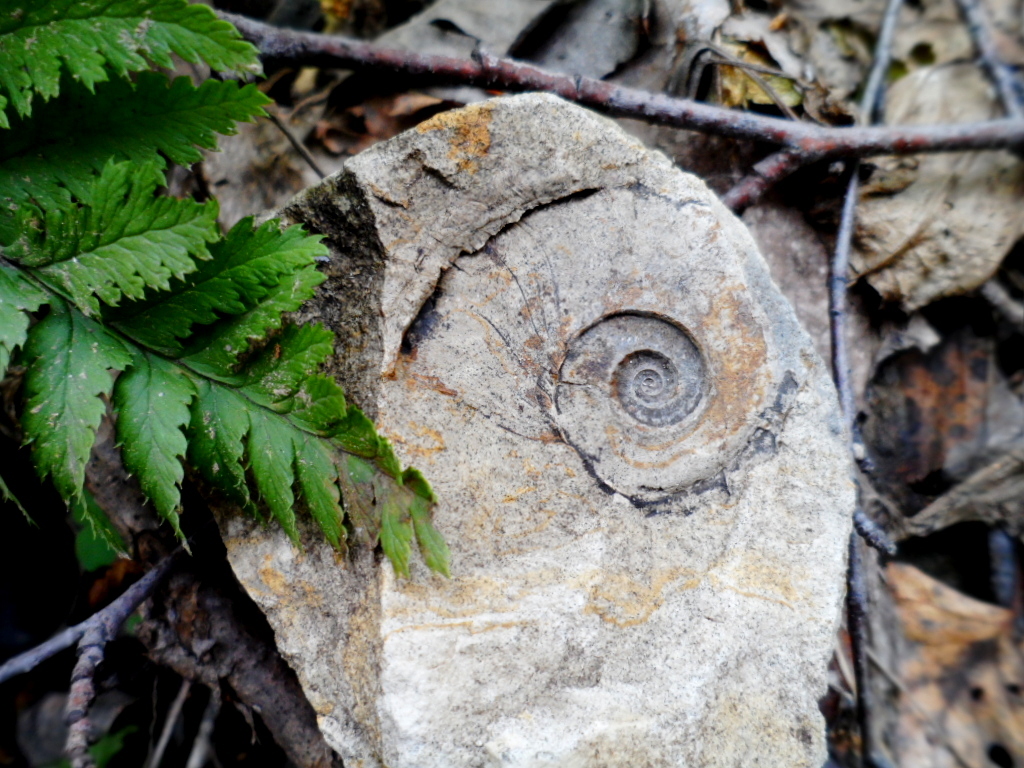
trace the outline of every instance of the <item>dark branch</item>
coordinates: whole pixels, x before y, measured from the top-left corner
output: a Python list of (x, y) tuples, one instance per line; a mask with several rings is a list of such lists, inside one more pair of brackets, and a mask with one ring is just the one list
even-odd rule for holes
[(143, 601), (149, 597), (167, 574), (172, 562), (179, 556), (175, 554), (167, 558), (156, 566), (109, 605), (86, 620), (75, 626), (67, 629), (36, 647), (8, 660), (0, 668), (0, 684), (17, 675), (30, 671), (42, 662), (79, 641), (94, 627), (98, 627), (112, 637), (128, 617)]
[(734, 212), (739, 213), (755, 203), (774, 185), (803, 166), (816, 159), (790, 150), (781, 150), (765, 158), (753, 166), (751, 173), (724, 194), (721, 199)]
[(977, 47), (980, 60), (982, 65), (995, 85), (1001, 101), (1007, 114), (1013, 118), (1024, 118), (1024, 106), (1021, 93), (1012, 71), (1000, 59), (996, 46), (991, 23), (987, 13), (978, 0), (956, 0), (968, 28), (971, 37)]
[(893, 557), (897, 552), (897, 547), (885, 530), (867, 515), (862, 509), (858, 508), (855, 512), (853, 520), (856, 533), (862, 537), (871, 547), (883, 553)]
[(115, 601), (77, 627), (85, 627), (78, 645), (78, 657), (72, 674), (65, 714), (68, 731), (65, 750), (73, 768), (94, 768), (95, 762), (89, 751), (92, 734), (92, 727), (88, 717), (89, 709), (96, 696), (95, 677), (97, 668), (103, 660), (105, 647), (117, 634), (120, 628), (130, 615), (156, 588), (167, 574), (181, 550), (166, 558)]
[[(859, 161), (855, 159), (850, 163), (848, 183), (829, 278), (829, 298), (833, 372), (851, 444), (851, 457), (856, 455), (855, 446), (859, 439), (856, 422), (856, 409), (847, 348), (847, 296), (852, 238), (858, 194)], [(859, 510), (861, 518), (859, 524), (855, 513), (855, 531), (850, 537), (847, 616), (857, 688), (857, 717), (861, 738), (861, 762), (867, 766), (874, 765), (873, 733), (871, 729), (872, 705), (867, 656), (867, 620), (868, 601), (865, 582), (865, 566), (861, 555), (859, 535), (871, 540), (863, 511)], [(903, 0), (888, 0), (874, 54), (874, 59), (860, 104), (862, 118), (869, 123), (873, 122), (882, 99), (884, 78), (891, 60), (891, 45)]]
[(1008, 119), (950, 125), (834, 128), (773, 118), (617, 85), (600, 80), (554, 74), (529, 65), (481, 53), (471, 60), (384, 48), (339, 37), (276, 28), (242, 16), (222, 12), (218, 15), (236, 26), (244, 38), (256, 45), (265, 60), (306, 66), (377, 70), (432, 77), (438, 80), (513, 92), (532, 91), (548, 92), (612, 116), (639, 119), (654, 123), (741, 139), (760, 141), (785, 147), (810, 157), (862, 157), (874, 155), (1003, 148), (1024, 145), (1024, 119)]
[(849, 560), (847, 582), (847, 624), (850, 638), (856, 687), (857, 719), (861, 731), (862, 755), (864, 765), (870, 765), (871, 745), (871, 737), (869, 723), (871, 699), (867, 670), (868, 661), (867, 654), (868, 639), (867, 634), (867, 621), (868, 599), (863, 560), (858, 536), (852, 535), (849, 544)]

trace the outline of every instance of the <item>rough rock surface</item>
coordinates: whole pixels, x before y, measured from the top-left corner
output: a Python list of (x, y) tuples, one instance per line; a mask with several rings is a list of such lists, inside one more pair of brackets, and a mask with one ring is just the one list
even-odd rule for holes
[(282, 652), (296, 670), (329, 742), (353, 768), (744, 766), (819, 767), (825, 759), (823, 720), (817, 709), (839, 617), (853, 494), (841, 420), (827, 371), (773, 282), (748, 232), (696, 178), (680, 172), (601, 118), (549, 96), (529, 95), (490, 101), (436, 117), (348, 162), (345, 170), (299, 196), (282, 213), (329, 237), (328, 280), (304, 317), (323, 321), (339, 334), (334, 372), (395, 445), (400, 458), (422, 469), (440, 497), (435, 522), (452, 547), (452, 579), (445, 580), (417, 564), (410, 580), (397, 580), (388, 564), (363, 548), (343, 563), (310, 535), (301, 553), (282, 534), (235, 515), (221, 521), (238, 578), (271, 619)]

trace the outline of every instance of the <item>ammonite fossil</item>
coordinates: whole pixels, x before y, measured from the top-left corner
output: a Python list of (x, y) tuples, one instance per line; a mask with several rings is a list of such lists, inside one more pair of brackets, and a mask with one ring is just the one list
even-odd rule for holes
[[(366, 547), (353, 547), (341, 567), (332, 551), (311, 543), (300, 555), (283, 534), (230, 522), (227, 552), (240, 580), (265, 612), (317, 715), (318, 726), (346, 763), (373, 768), (684, 766), (702, 768), (766, 765), (818, 768), (826, 758), (820, 710), (843, 592), (853, 492), (842, 424), (827, 372), (774, 283), (748, 232), (703, 184), (600, 117), (546, 95), (530, 94), (447, 111), (359, 155), (286, 208), (285, 215), (326, 236), (332, 254), (317, 299), (302, 312), (337, 331), (334, 372), (406, 462), (423, 471), (437, 493), (434, 522), (451, 545), (452, 579), (430, 574), (414, 561), (411, 579), (399, 578)], [(371, 529), (375, 512), (388, 503), (390, 534), (412, 533), (388, 496), (368, 483), (349, 511)]]

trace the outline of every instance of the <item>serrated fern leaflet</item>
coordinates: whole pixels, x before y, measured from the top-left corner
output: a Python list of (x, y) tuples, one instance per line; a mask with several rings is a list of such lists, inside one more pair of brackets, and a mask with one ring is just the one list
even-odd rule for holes
[(22, 424), (40, 474), (51, 477), (58, 491), (74, 506), (81, 508), (85, 469), (105, 407), (100, 396), (109, 393), (113, 385), (112, 372), (125, 370), (133, 361), (129, 349), (103, 326), (81, 314), (57, 298), (50, 302), (50, 313), (31, 329), (21, 358), (27, 367), (25, 378), (25, 405)]
[(47, 100), (59, 95), (62, 69), (91, 91), (98, 83), (158, 66), (172, 68), (172, 53), (192, 63), (203, 60), (216, 70), (259, 72), (254, 48), (240, 39), (236, 29), (216, 17), (208, 6), (187, 4), (186, 0), (152, 0), (143, 4), (137, 0), (38, 0), (15, 7), (10, 2), (3, 5), (7, 13), (0, 14), (0, 128), (9, 127), (8, 107), (23, 117), (31, 113), (35, 95)]
[(235, 123), (259, 116), (270, 101), (252, 85), (240, 86), (236, 82), (209, 80), (196, 87), (186, 78), (180, 77), (171, 82), (163, 74), (144, 72), (134, 82), (118, 79), (97, 85), (94, 94), (75, 81), (62, 85), (60, 96), (35, 108), (31, 117), (14, 120), (0, 142), (0, 199), (6, 206), (23, 203), (31, 198), (46, 207), (70, 203), (71, 195), (86, 202), (93, 176), (101, 171), (109, 159), (129, 160), (137, 164), (154, 163), (163, 168), (164, 158), (185, 166), (203, 159), (197, 147), (214, 149), (217, 134), (228, 135), (236, 132)]
[(179, 367), (159, 357), (133, 347), (133, 358), (130, 368), (117, 379), (113, 394), (113, 400), (118, 411), (117, 438), (122, 447), (123, 461), (128, 472), (138, 477), (142, 489), (162, 517), (168, 520), (180, 538), (181, 534), (178, 512), (180, 501), (179, 487), (184, 477), (184, 470), (181, 461), (187, 451), (187, 442), (182, 430), (190, 421), (189, 405), (196, 393), (195, 385)]
[(163, 176), (152, 164), (133, 167), (131, 163), (109, 163), (92, 188), (96, 205), (50, 209), (33, 216), (30, 209), (22, 210), (20, 236), (4, 250), (7, 259), (31, 269), (37, 279), (64, 294), (88, 315), (99, 311), (99, 301), (115, 306), (124, 298), (141, 299), (147, 288), (167, 288), (172, 277), (181, 278), (196, 268), (194, 258), (210, 259), (207, 243), (217, 239), (216, 205), (153, 195)]

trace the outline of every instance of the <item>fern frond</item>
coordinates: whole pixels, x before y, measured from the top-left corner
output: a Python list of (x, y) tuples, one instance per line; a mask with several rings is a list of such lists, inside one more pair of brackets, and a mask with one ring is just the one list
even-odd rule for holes
[(110, 394), (113, 384), (112, 371), (122, 371), (132, 363), (132, 357), (127, 347), (104, 327), (55, 298), (50, 301), (50, 313), (31, 329), (21, 357), (27, 366), (24, 382), (26, 401), (22, 422), (27, 442), (31, 443), (34, 460), (41, 477), (49, 476), (62, 496), (79, 509), (85, 506), (82, 497), (85, 469), (105, 407), (102, 397)]
[(183, 538), (179, 518), (180, 495), (179, 488), (185, 474), (181, 461), (187, 451), (187, 442), (183, 430), (190, 421), (189, 405), (197, 393), (193, 382), (178, 366), (155, 355), (133, 347), (131, 367), (118, 378), (112, 395), (117, 412), (117, 439), (122, 448), (123, 461), (128, 472), (137, 477), (141, 488), (161, 516), (171, 524), (179, 538)]
[(199, 334), (181, 359), (182, 363), (198, 373), (220, 380), (233, 380), (239, 356), (249, 351), (254, 343), (261, 341), (271, 332), (282, 327), (282, 314), (297, 310), (302, 304), (313, 296), (316, 286), (323, 282), (324, 276), (311, 265), (294, 272), (289, 280), (284, 281), (273, 287), (249, 310), (213, 326), (208, 332)]
[(336, 479), (336, 471), (330, 446), (324, 441), (297, 431), (293, 436), (296, 476), (303, 499), (310, 514), (317, 523), (328, 542), (336, 549), (343, 550), (347, 536), (344, 526), (344, 513), (340, 504), (340, 494)]
[(234, 390), (209, 380), (200, 379), (195, 382), (197, 397), (193, 400), (188, 431), (188, 460), (206, 480), (211, 485), (219, 490), (234, 503), (252, 513), (259, 513), (250, 498), (243, 462), (244, 455), (243, 444), (249, 430), (248, 405), (244, 398)]
[(0, 263), (0, 377), (6, 372), (12, 355), (26, 340), (30, 319), (29, 313), (34, 311), (49, 301), (49, 295), (29, 279), (20, 271), (4, 263)]
[(99, 312), (99, 300), (114, 306), (124, 297), (140, 299), (148, 288), (168, 289), (171, 277), (181, 278), (196, 268), (193, 258), (210, 259), (207, 243), (217, 238), (217, 204), (153, 196), (162, 176), (153, 165), (134, 166), (130, 163), (108, 163), (93, 187), (93, 204), (45, 210), (40, 220), (22, 216), (18, 239), (3, 250), (6, 258), (30, 269), (38, 279), (65, 295), (87, 314)]
[(379, 541), (380, 531), (380, 517), (375, 508), (374, 482), (376, 471), (371, 463), (356, 455), (342, 455), (338, 460), (338, 481), (341, 488), (348, 518), (352, 526), (356, 540), (370, 547), (376, 547)]
[(285, 413), (291, 411), (300, 387), (311, 371), (316, 370), (324, 363), (333, 351), (333, 334), (319, 324), (307, 324), (302, 326), (288, 325), (246, 365), (243, 387), (246, 395), (250, 400), (274, 411)]
[(62, 68), (92, 92), (97, 83), (147, 69), (152, 65), (171, 68), (173, 53), (190, 62), (206, 61), (214, 70), (260, 73), (255, 48), (243, 41), (231, 25), (218, 19), (209, 7), (180, 0), (37, 0), (0, 15), (0, 128), (8, 127), (8, 103), (19, 116), (30, 115), (35, 94), (47, 101), (60, 93)]
[(261, 114), (270, 100), (253, 85), (240, 86), (232, 81), (206, 81), (197, 88), (184, 76), (170, 82), (165, 75), (144, 71), (134, 83), (119, 78), (96, 86), (94, 95), (81, 83), (63, 82), (60, 96), (35, 108), (31, 117), (13, 120), (0, 145), (0, 199), (6, 207), (33, 199), (44, 208), (70, 204), (71, 197), (89, 203), (93, 180), (110, 159), (164, 167), (163, 157), (184, 167), (203, 159), (197, 148), (215, 149), (217, 134), (234, 135), (236, 121), (247, 121)]
[(380, 541), (382, 549), (391, 562), (396, 574), (408, 576), (411, 545), (414, 535), (414, 529), (409, 508), (410, 494), (404, 489), (385, 476), (376, 476), (374, 484), (375, 494), (380, 510)]
[[(297, 326), (282, 318), (310, 298), (323, 279), (314, 264), (327, 251), (319, 239), (271, 222), (256, 229), (246, 220), (213, 246), (216, 207), (154, 196), (158, 171), (152, 166), (109, 163), (91, 191), (91, 204), (59, 208), (31, 219), (32, 206), (20, 211), (21, 230), (0, 261), (0, 317), (13, 321), (0, 332), (0, 348), (8, 355), (21, 344), (20, 359), (27, 364), (25, 387), (28, 400), (22, 423), (41, 475), (48, 476), (79, 513), (88, 516), (83, 499), (84, 470), (108, 396), (117, 418), (117, 435), (126, 465), (156, 508), (181, 538), (179, 507), (185, 460), (211, 484), (249, 512), (267, 511), (298, 544), (297, 507), (306, 509), (334, 548), (345, 548), (343, 496), (358, 537), (381, 545), (397, 573), (407, 576), (414, 539), (429, 567), (447, 574), (448, 550), (429, 518), (434, 496), (419, 472), (403, 469), (390, 445), (358, 409), (348, 404), (336, 382), (316, 372), (333, 351), (333, 334), (317, 324)], [(50, 313), (26, 333), (28, 313), (49, 302)], [(121, 372), (114, 385), (111, 371)]]
[(172, 284), (170, 289), (143, 301), (127, 304), (110, 316), (114, 325), (140, 343), (168, 355), (179, 355), (185, 350), (179, 339), (190, 336), (195, 325), (210, 324), (226, 315), (241, 315), (255, 306), (288, 275), (314, 264), (317, 256), (325, 252), (318, 239), (305, 234), (299, 227), (282, 230), (278, 221), (269, 221), (254, 230), (252, 218), (246, 218), (234, 226), (224, 238), (210, 246), (212, 259), (203, 263), (183, 281)]
[(293, 431), (285, 419), (261, 409), (249, 409), (250, 429), (246, 444), (247, 454), (262, 502), (268, 507), (271, 513), (295, 544), (299, 544), (299, 534), (294, 510), (295, 498), (292, 490), (295, 480), (293, 472), (295, 459), (293, 441)]

